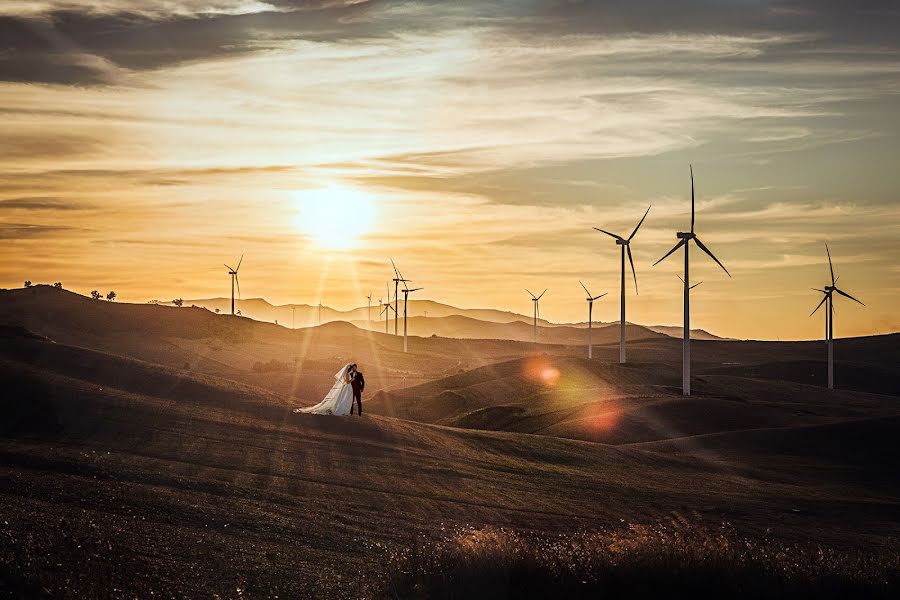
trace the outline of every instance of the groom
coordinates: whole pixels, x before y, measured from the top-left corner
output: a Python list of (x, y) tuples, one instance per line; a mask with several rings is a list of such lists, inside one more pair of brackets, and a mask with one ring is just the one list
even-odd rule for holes
[(365, 386), (365, 381), (362, 372), (358, 371), (357, 364), (352, 364), (350, 370), (351, 385), (353, 393), (353, 400), (351, 403), (351, 410), (350, 415), (353, 416), (354, 403), (358, 404), (358, 412), (359, 416), (362, 416), (362, 412), (361, 395)]

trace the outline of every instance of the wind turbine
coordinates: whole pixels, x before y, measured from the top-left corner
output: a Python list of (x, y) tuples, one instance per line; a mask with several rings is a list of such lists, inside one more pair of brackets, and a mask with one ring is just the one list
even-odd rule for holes
[(407, 339), (407, 310), (408, 294), (412, 292), (419, 291), (425, 288), (419, 288), (409, 289), (404, 285), (404, 327), (403, 350), (405, 354), (408, 350)]
[(228, 270), (231, 277), (231, 314), (235, 316), (235, 300), (234, 296), (235, 292), (235, 285), (237, 285), (238, 297), (240, 297), (240, 290), (238, 276), (238, 271), (241, 265), (243, 256), (242, 255), (236, 268), (233, 268), (226, 264), (224, 265)]
[(619, 363), (626, 363), (625, 336), (626, 325), (625, 306), (625, 256), (627, 251), (628, 259), (632, 269), (635, 286), (636, 296), (638, 293), (635, 270), (630, 245), (631, 241), (644, 221), (652, 206), (650, 206), (631, 234), (627, 239), (620, 236), (596, 227), (594, 229), (610, 236), (616, 240), (616, 244), (621, 247), (621, 267), (620, 290), (620, 344)]
[(593, 301), (607, 295), (607, 293), (592, 297), (591, 294), (583, 283), (580, 280), (579, 282), (584, 289), (587, 295), (587, 300), (589, 308), (589, 318), (588, 322), (589, 324), (588, 328), (589, 332), (588, 339), (588, 358), (592, 359), (592, 309)]
[(385, 314), (385, 333), (389, 335), (389, 318), (390, 310), (395, 310), (391, 303), (389, 291), (389, 284), (386, 284), (387, 294), (387, 302), (382, 305), (382, 309), (380, 314)]
[(826, 285), (824, 289), (812, 288), (816, 291), (823, 293), (823, 298), (810, 315), (810, 318), (824, 304), (826, 304), (826, 337), (828, 357), (828, 389), (834, 389), (833, 366), (833, 342), (834, 300), (833, 293), (836, 292), (864, 306), (862, 302), (836, 287), (836, 280), (829, 250), (826, 243), (826, 252), (828, 257), (831, 280), (831, 285)]
[(528, 290), (524, 290), (531, 296), (533, 302), (534, 322), (534, 331), (533, 335), (535, 344), (537, 341), (537, 321), (539, 317), (539, 301), (542, 296), (546, 293), (547, 289), (546, 289), (538, 296), (536, 296)]
[(368, 306), (367, 320), (371, 323), (371, 307), (372, 293), (370, 292), (371, 293), (367, 296)]
[(690, 168), (691, 178), (691, 232), (677, 232), (677, 236), (680, 240), (669, 252), (656, 262), (654, 266), (672, 254), (680, 248), (684, 246), (684, 264), (683, 293), (684, 300), (683, 343), (683, 395), (690, 396), (690, 291), (694, 286), (689, 285), (689, 243), (692, 239), (696, 245), (719, 265), (729, 277), (732, 277), (724, 266), (701, 241), (694, 232), (695, 212), (695, 198), (692, 165)]
[[(702, 282), (702, 281), (695, 284), (691, 285), (689, 289), (693, 289), (697, 287), (704, 282)], [(676, 276), (683, 284), (684, 282), (684, 280), (680, 275), (676, 274)]]
[(394, 313), (395, 317), (394, 322), (395, 325), (394, 330), (394, 335), (398, 335), (398, 314), (399, 304), (398, 299), (399, 283), (402, 282), (406, 283), (408, 281), (404, 279), (391, 258), (391, 262), (395, 272), (395, 278), (392, 280), (395, 284), (395, 292), (394, 303), (395, 301)]

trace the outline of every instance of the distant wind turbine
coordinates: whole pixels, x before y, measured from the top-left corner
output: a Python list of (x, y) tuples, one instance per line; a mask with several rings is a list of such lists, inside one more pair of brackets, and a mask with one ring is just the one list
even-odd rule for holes
[(371, 322), (371, 308), (372, 294), (370, 291), (370, 293), (367, 297), (368, 305), (368, 309), (367, 318), (368, 322)]
[(537, 341), (537, 322), (539, 318), (539, 301), (542, 296), (546, 293), (547, 289), (544, 290), (540, 295), (536, 296), (528, 290), (524, 290), (531, 296), (533, 302), (534, 324), (534, 331), (533, 335), (535, 344)]
[(636, 295), (638, 292), (635, 270), (630, 245), (631, 242), (649, 212), (651, 207), (649, 207), (631, 234), (627, 239), (620, 236), (596, 227), (594, 229), (610, 236), (616, 240), (616, 244), (621, 247), (621, 266), (620, 289), (620, 344), (619, 363), (626, 363), (625, 336), (626, 325), (625, 306), (625, 256), (627, 251), (628, 259), (633, 273)]
[(684, 276), (682, 280), (683, 284), (684, 309), (683, 332), (683, 395), (690, 396), (690, 290), (694, 287), (689, 284), (689, 243), (692, 239), (696, 245), (719, 265), (729, 277), (732, 277), (724, 266), (701, 241), (694, 232), (695, 214), (695, 198), (692, 165), (690, 168), (691, 178), (691, 232), (677, 232), (677, 236), (680, 240), (671, 250), (654, 264), (658, 264), (680, 248), (684, 246)]
[(580, 284), (586, 292), (589, 310), (588, 329), (588, 358), (592, 359), (592, 306), (594, 301), (606, 295), (606, 292), (597, 296), (591, 296), (591, 294), (583, 283), (579, 281)]
[[(691, 285), (689, 289), (693, 289), (697, 287), (703, 283), (702, 281), (695, 284)], [(676, 277), (684, 284), (684, 280), (680, 275), (676, 274)]]
[(389, 335), (389, 320), (390, 310), (395, 310), (391, 303), (390, 295), (389, 290), (389, 284), (386, 284), (387, 292), (387, 300), (382, 306), (381, 314), (385, 314), (385, 333)]
[(237, 284), (238, 297), (240, 297), (240, 290), (238, 276), (238, 271), (241, 265), (243, 256), (242, 255), (236, 268), (233, 268), (226, 264), (224, 265), (228, 270), (231, 277), (231, 314), (235, 316), (235, 287)]
[(406, 283), (406, 279), (403, 279), (392, 258), (391, 261), (395, 274), (393, 281), (395, 284), (395, 293), (394, 300), (395, 304), (394, 309), (394, 335), (398, 335), (398, 317), (399, 303), (398, 299), (399, 285), (400, 281)]
[(829, 250), (826, 243), (826, 251), (828, 258), (832, 285), (826, 285), (824, 289), (812, 288), (816, 291), (823, 293), (823, 298), (810, 315), (810, 318), (824, 303), (826, 306), (826, 336), (828, 359), (828, 389), (834, 389), (833, 362), (833, 339), (834, 303), (833, 293), (836, 292), (864, 306), (862, 302), (845, 292), (836, 287), (836, 280)]

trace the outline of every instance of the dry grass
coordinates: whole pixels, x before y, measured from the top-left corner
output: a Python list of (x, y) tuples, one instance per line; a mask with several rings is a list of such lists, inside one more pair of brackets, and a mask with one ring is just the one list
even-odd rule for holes
[(753, 540), (737, 536), (726, 524), (713, 531), (678, 518), (662, 525), (632, 525), (618, 531), (600, 531), (545, 537), (496, 528), (462, 530), (440, 542), (420, 542), (411, 549), (390, 557), (383, 594), (391, 598), (657, 598), (882, 598), (895, 597), (900, 583), (900, 554), (894, 552), (877, 556), (842, 552), (817, 545), (784, 545), (767, 539)]

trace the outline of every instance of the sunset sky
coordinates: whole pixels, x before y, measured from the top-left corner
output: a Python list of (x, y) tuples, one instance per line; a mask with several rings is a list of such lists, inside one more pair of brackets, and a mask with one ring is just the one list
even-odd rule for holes
[(698, 198), (697, 232), (734, 275), (732, 280), (696, 250), (692, 253), (692, 280), (705, 282), (692, 295), (692, 324), (725, 336), (792, 339), (822, 336), (822, 318), (808, 318), (828, 277), (824, 243), (830, 245), (841, 287), (868, 305), (837, 301), (836, 337), (900, 331), (900, 5), (892, 1), (786, 0), (450, 1), (58, 0), (0, 1), (0, 259), (0, 287), (59, 281), (77, 293), (114, 289), (125, 303), (229, 295), (227, 269), (242, 253), (241, 292), (277, 303), (320, 301), (337, 309), (364, 305), (367, 292), (383, 296), (392, 256), (425, 298), (466, 307), (492, 307), (530, 314), (531, 302), (523, 288), (550, 289), (541, 303), (542, 316), (557, 322), (587, 318), (581, 279), (596, 293), (611, 292), (593, 308), (598, 320), (618, 320), (619, 249), (593, 226), (628, 235), (649, 205), (653, 207), (633, 245), (640, 295), (629, 284), (629, 320), (649, 324), (681, 324), (680, 257), (650, 266), (676, 243), (675, 232), (689, 228), (689, 164), (693, 164)]

